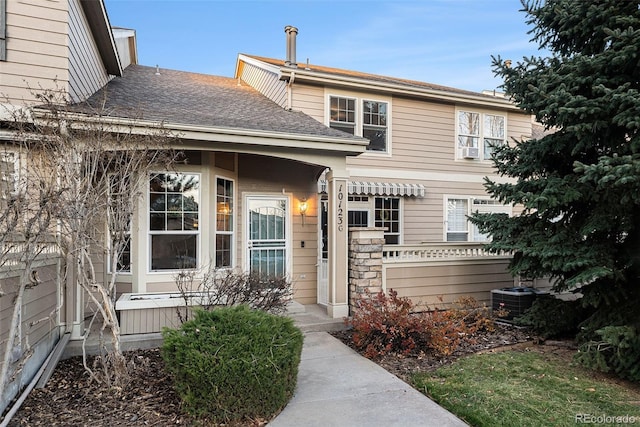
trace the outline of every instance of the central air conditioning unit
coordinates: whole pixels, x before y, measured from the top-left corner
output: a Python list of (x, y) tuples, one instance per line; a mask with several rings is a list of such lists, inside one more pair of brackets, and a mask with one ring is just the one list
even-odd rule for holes
[(529, 287), (514, 287), (508, 288), (495, 289), (491, 291), (491, 304), (494, 311), (502, 309), (507, 310), (508, 313), (502, 320), (510, 321), (523, 314), (526, 310), (532, 306), (536, 298), (543, 296), (548, 296), (549, 292)]
[(466, 159), (478, 159), (479, 157), (479, 149), (475, 147), (463, 147), (462, 150), (462, 157)]

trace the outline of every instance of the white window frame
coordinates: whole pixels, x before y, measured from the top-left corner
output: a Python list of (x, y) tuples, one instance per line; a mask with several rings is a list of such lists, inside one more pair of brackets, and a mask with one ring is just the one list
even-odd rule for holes
[[(366, 227), (371, 227), (372, 225), (372, 219), (371, 210), (368, 208), (360, 208), (362, 207), (355, 208), (350, 208), (349, 206), (348, 210), (348, 214), (352, 212), (366, 212), (367, 214), (367, 223)], [(349, 224), (349, 228), (353, 225)]]
[(10, 196), (14, 196), (18, 194), (20, 189), (20, 155), (19, 151), (5, 148), (0, 151), (0, 161), (9, 164), (13, 164), (13, 172), (9, 172), (7, 175), (3, 174), (0, 177), (3, 181), (7, 181), (12, 180), (13, 182), (12, 188), (10, 189), (9, 194), (2, 194), (1, 197), (6, 200)]
[[(236, 243), (237, 219), (237, 189), (236, 180), (227, 176), (221, 175), (214, 175), (214, 198), (213, 203), (215, 207), (214, 223), (212, 229), (214, 237), (212, 246), (213, 250), (212, 258), (214, 262), (217, 258), (217, 235), (230, 235), (230, 246), (231, 244), (230, 253), (231, 257), (229, 266), (221, 266), (215, 265), (215, 269), (231, 269), (236, 267), (236, 254), (237, 250)], [(233, 194), (231, 198), (231, 213), (232, 231), (218, 231), (217, 228), (218, 215), (217, 204), (217, 199), (218, 195), (217, 190), (217, 186), (218, 178), (232, 183)]]
[[(348, 212), (357, 211), (364, 211), (368, 212), (368, 227), (374, 227), (376, 222), (376, 199), (398, 199), (398, 232), (384, 231), (385, 238), (388, 235), (398, 236), (398, 244), (402, 244), (403, 240), (404, 218), (403, 214), (404, 210), (404, 198), (399, 196), (359, 195), (350, 195), (348, 202)], [(367, 201), (355, 200), (351, 200), (354, 198), (359, 198), (362, 197), (366, 197)]]
[(354, 135), (362, 137), (365, 126), (371, 126), (375, 127), (375, 125), (364, 125), (364, 102), (373, 102), (386, 104), (386, 139), (384, 151), (372, 150), (367, 149), (362, 155), (383, 156), (391, 156), (392, 152), (392, 125), (391, 121), (392, 113), (392, 103), (390, 98), (363, 95), (359, 96), (355, 96), (351, 93), (346, 93), (338, 91), (334, 91), (326, 93), (326, 109), (325, 113), (326, 119), (325, 124), (330, 127), (334, 123), (340, 124), (345, 122), (333, 122), (331, 119), (331, 98), (341, 98), (354, 100), (355, 110)]
[[(354, 97), (344, 96), (330, 95), (328, 98), (328, 116), (329, 127), (335, 124), (336, 129), (345, 131), (341, 128), (346, 128), (353, 129), (353, 135), (357, 135), (358, 121), (358, 99)], [(331, 111), (332, 109), (331, 102), (333, 98), (338, 99), (343, 99), (347, 101), (353, 101), (354, 105), (354, 121), (352, 122), (345, 120), (331, 120)]]
[[(448, 211), (449, 200), (462, 200), (466, 201), (467, 207), (465, 216), (470, 216), (473, 212), (490, 213), (507, 213), (510, 217), (513, 212), (512, 206), (502, 204), (498, 201), (487, 196), (451, 195), (444, 195), (443, 200), (443, 241), (454, 243), (458, 242), (483, 243), (490, 241), (489, 239), (478, 239), (479, 233), (476, 226), (471, 223), (466, 217), (466, 230), (449, 230)], [(448, 235), (450, 232), (455, 233), (467, 233), (467, 240), (460, 241), (448, 240)]]
[[(203, 186), (204, 185), (202, 173), (193, 171), (168, 171), (152, 171), (147, 174), (146, 187), (146, 195), (147, 201), (145, 214), (146, 218), (147, 248), (147, 273), (153, 275), (170, 274), (183, 269), (170, 269), (152, 270), (152, 237), (155, 235), (196, 235), (196, 259), (195, 268), (187, 270), (195, 271), (201, 267), (202, 257), (202, 249), (201, 245), (203, 226), (202, 222)], [(199, 224), (198, 229), (194, 231), (174, 230), (151, 230), (150, 208), (151, 200), (150, 194), (151, 192), (149, 188), (151, 177), (157, 174), (197, 175), (199, 180), (198, 197), (198, 218)]]
[[(133, 247), (133, 241), (132, 243), (133, 235), (132, 231), (133, 225), (133, 220), (135, 216), (135, 212), (132, 212), (132, 217), (130, 221), (130, 225), (128, 233), (129, 237), (129, 251), (130, 257), (128, 270), (119, 270), (114, 273), (121, 275), (132, 275), (132, 260), (134, 256)], [(107, 254), (107, 274), (113, 274), (111, 262), (111, 249), (112, 243), (109, 234), (108, 223), (106, 232), (108, 249)], [(117, 176), (117, 173), (112, 172), (108, 174), (108, 183), (109, 187), (107, 192), (109, 199), (111, 196), (111, 191), (110, 180), (112, 176)], [(112, 208), (108, 207), (107, 212), (107, 221), (110, 214)]]
[(375, 196), (371, 199), (373, 199), (372, 213), (374, 227), (376, 224), (376, 201), (379, 199), (398, 199), (398, 231), (394, 232), (389, 230), (384, 231), (385, 241), (387, 236), (397, 236), (398, 241), (397, 244), (403, 244), (403, 227), (404, 223), (403, 219), (403, 198), (398, 196)]
[[(507, 144), (507, 115), (496, 112), (462, 108), (456, 108), (455, 113), (455, 156), (456, 160), (491, 162), (490, 153), (485, 147), (487, 140), (501, 140), (502, 144)], [(460, 113), (468, 113), (478, 115), (478, 128), (477, 133), (460, 133)], [(464, 137), (477, 138), (478, 159), (473, 159), (464, 158), (462, 154), (463, 146), (460, 145), (460, 137)], [(501, 139), (487, 134), (488, 130), (485, 121), (488, 117), (495, 117), (502, 118), (503, 122), (503, 134)]]

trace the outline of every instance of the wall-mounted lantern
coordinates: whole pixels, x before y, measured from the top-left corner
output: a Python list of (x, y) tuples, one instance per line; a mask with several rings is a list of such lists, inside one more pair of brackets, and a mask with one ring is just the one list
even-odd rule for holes
[(302, 220), (302, 224), (304, 227), (305, 222), (305, 218), (308, 207), (308, 203), (306, 198), (302, 198), (299, 202), (299, 212), (301, 216)]

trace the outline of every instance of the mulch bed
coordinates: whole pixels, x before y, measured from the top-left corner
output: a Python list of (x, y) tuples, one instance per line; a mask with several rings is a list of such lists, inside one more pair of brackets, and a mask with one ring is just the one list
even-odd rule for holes
[(108, 390), (91, 380), (83, 367), (81, 356), (60, 361), (45, 388), (33, 390), (8, 426), (147, 426), (192, 425), (191, 420), (180, 410), (180, 399), (173, 390), (170, 379), (164, 372), (164, 364), (158, 348), (124, 353), (128, 360), (133, 360), (133, 366), (130, 383), (121, 389)]
[[(58, 365), (46, 388), (33, 390), (8, 426), (126, 426), (215, 425), (204, 420), (195, 420), (181, 410), (180, 401), (172, 387), (170, 379), (164, 372), (164, 365), (158, 348), (125, 353), (128, 360), (132, 360), (135, 367), (132, 371), (130, 383), (121, 389), (107, 390), (91, 380), (83, 368), (81, 358), (77, 357), (62, 361)], [(485, 332), (477, 336), (474, 344), (467, 344), (448, 357), (442, 358), (427, 354), (419, 354), (411, 356), (389, 355), (376, 361), (379, 365), (406, 381), (410, 373), (433, 369), (451, 362), (464, 355), (517, 344), (532, 343), (527, 331), (510, 326), (498, 325), (494, 332)], [(349, 330), (332, 334), (351, 346)], [(242, 425), (264, 426), (267, 420), (255, 420)]]
[[(468, 342), (461, 344), (450, 356), (440, 356), (432, 353), (419, 351), (406, 356), (394, 353), (383, 356), (374, 360), (379, 365), (410, 384), (410, 375), (417, 372), (430, 371), (451, 363), (461, 357), (466, 355), (494, 350), (500, 350), (508, 348), (533, 346), (538, 340), (530, 335), (526, 329), (520, 328), (507, 324), (498, 323), (493, 331), (481, 331)], [(351, 330), (332, 332), (332, 335), (339, 339), (347, 345), (357, 351), (351, 339)]]

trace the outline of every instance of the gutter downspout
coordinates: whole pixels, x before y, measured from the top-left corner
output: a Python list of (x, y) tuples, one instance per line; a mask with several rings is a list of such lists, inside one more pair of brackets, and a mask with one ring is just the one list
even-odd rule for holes
[(291, 111), (292, 109), (292, 84), (294, 83), (295, 79), (295, 73), (293, 70), (287, 83), (287, 110)]

